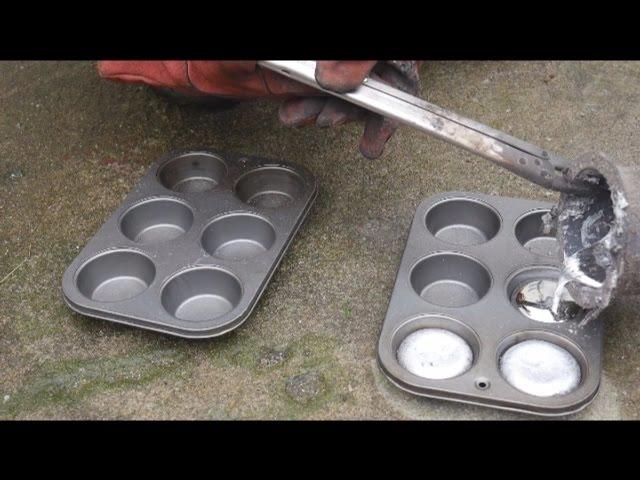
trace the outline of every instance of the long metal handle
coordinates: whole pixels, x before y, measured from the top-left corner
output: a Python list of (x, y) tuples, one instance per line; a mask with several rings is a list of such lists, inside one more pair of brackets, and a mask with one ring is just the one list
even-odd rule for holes
[(561, 172), (570, 165), (567, 160), (507, 134), (422, 100), (376, 80), (369, 78), (356, 90), (346, 93), (338, 93), (322, 88), (315, 79), (316, 61), (289, 61), (270, 60), (259, 62), (260, 66), (277, 72), (283, 75), (376, 113), (396, 120), (483, 157), (537, 184), (549, 189), (570, 193), (584, 193), (584, 187), (568, 184)]

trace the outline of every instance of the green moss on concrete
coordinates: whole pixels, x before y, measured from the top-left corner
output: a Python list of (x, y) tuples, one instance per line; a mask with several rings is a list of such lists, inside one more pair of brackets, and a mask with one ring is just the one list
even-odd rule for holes
[(125, 387), (137, 387), (145, 384), (157, 377), (171, 372), (184, 362), (187, 357), (183, 352), (169, 349), (136, 352), (129, 356), (91, 359), (77, 359), (58, 362), (49, 362), (41, 366), (27, 378), (15, 394), (8, 395), (8, 399), (0, 399), (0, 418), (24, 416), (29, 412), (45, 405), (60, 404), (72, 405), (86, 397), (100, 391)]
[[(347, 402), (351, 399), (347, 388), (348, 380), (345, 369), (340, 363), (336, 349), (338, 345), (335, 339), (317, 334), (306, 334), (290, 343), (287, 349), (289, 359), (272, 392), (273, 398), (271, 409), (266, 413), (273, 418), (306, 418), (311, 417), (319, 410), (331, 404)], [(297, 389), (291, 386), (299, 382), (313, 384), (312, 393), (299, 395), (291, 392)]]
[[(242, 398), (261, 399), (247, 402), (240, 408), (235, 400), (224, 406), (219, 405), (208, 410), (208, 418), (267, 418), (274, 419), (297, 418), (314, 418), (327, 407), (331, 408), (354, 400), (348, 389), (348, 376), (339, 358), (341, 345), (335, 338), (317, 333), (308, 333), (294, 336), (289, 340), (274, 341), (271, 335), (269, 339), (233, 333), (206, 346), (208, 360), (214, 369), (225, 371), (231, 382), (236, 384)], [(313, 388), (304, 390), (309, 384)]]
[(343, 316), (347, 319), (348, 319), (352, 318), (353, 314), (353, 309), (349, 302), (345, 302), (342, 309)]

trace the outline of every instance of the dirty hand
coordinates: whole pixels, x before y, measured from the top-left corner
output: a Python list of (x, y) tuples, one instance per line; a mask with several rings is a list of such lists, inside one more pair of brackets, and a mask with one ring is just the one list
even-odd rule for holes
[[(319, 127), (335, 126), (354, 120), (363, 120), (365, 126), (359, 147), (361, 153), (366, 157), (372, 159), (378, 158), (382, 153), (385, 145), (398, 127), (397, 121), (375, 114), (335, 97), (297, 96), (286, 100), (280, 107), (279, 115), (282, 122), (290, 126), (315, 125)], [(415, 61), (318, 61), (316, 68), (316, 80), (325, 89), (342, 93), (354, 90), (369, 76), (413, 95), (419, 94), (420, 82), (418, 71), (421, 62)]]
[[(280, 120), (288, 126), (300, 126), (314, 124), (320, 127), (332, 126), (355, 120), (364, 120), (365, 130), (360, 145), (361, 154), (369, 158), (376, 158), (381, 155), (385, 144), (397, 128), (397, 122), (366, 111), (336, 98), (324, 95), (319, 91), (271, 71), (260, 68), (255, 61), (102, 61), (97, 63), (101, 77), (124, 82), (145, 83), (154, 87), (167, 88), (178, 94), (193, 98), (211, 96), (238, 100), (261, 97), (272, 97), (284, 99), (279, 112)], [(417, 94), (419, 89), (418, 69), (420, 62), (414, 61), (317, 61), (316, 78), (321, 85), (328, 90), (344, 92), (357, 88), (368, 75), (412, 94)]]

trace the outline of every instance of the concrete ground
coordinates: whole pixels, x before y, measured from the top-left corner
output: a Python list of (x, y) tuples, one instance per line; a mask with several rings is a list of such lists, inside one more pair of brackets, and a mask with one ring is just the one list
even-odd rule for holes
[[(279, 124), (274, 103), (247, 103), (220, 114), (168, 104), (143, 87), (117, 84), (98, 79), (92, 63), (0, 62), (0, 418), (36, 419), (55, 418), (350, 419), (499, 419), (532, 418), (525, 415), (413, 397), (396, 389), (380, 374), (375, 361), (376, 344), (413, 212), (422, 198), (449, 189), (549, 200), (555, 196), (460, 150), (403, 127), (391, 141), (383, 157), (373, 162), (360, 157), (356, 147), (361, 128), (355, 124), (328, 130), (287, 128)], [(73, 314), (63, 301), (60, 286), (62, 272), (157, 157), (169, 150), (196, 145), (281, 158), (304, 164), (317, 175), (321, 188), (317, 203), (251, 317), (242, 327), (224, 337), (205, 341), (187, 341)], [(621, 159), (640, 153), (640, 63), (608, 62), (428, 62), (423, 69), (423, 96), (428, 100), (570, 157), (594, 148)], [(639, 419), (640, 409), (640, 300), (620, 297), (603, 315), (606, 331), (601, 392), (592, 405), (571, 419)]]

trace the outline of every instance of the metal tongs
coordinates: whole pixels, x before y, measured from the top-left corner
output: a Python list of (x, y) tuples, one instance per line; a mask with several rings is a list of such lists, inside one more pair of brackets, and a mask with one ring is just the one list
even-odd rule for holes
[(571, 164), (566, 159), (492, 128), (425, 101), (368, 77), (357, 90), (346, 93), (338, 93), (321, 88), (315, 78), (316, 61), (289, 61), (269, 60), (258, 62), (260, 66), (277, 72), (283, 75), (376, 113), (394, 119), (487, 159), (532, 182), (549, 189), (572, 194), (584, 194), (589, 190), (585, 184), (570, 183), (565, 174)]

